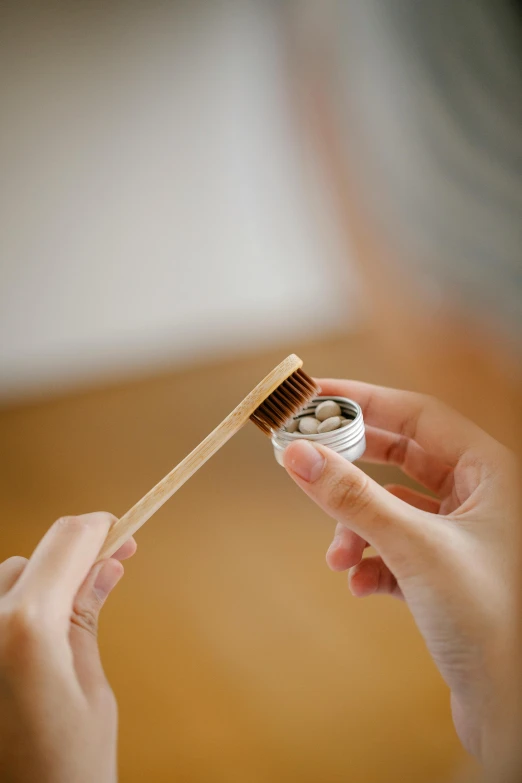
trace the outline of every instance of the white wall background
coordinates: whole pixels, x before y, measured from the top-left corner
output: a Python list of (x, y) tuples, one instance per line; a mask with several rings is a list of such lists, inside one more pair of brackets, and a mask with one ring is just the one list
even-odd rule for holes
[(304, 173), (284, 76), (284, 61), (277, 19), (270, 4), (253, 0), (164, 3), (72, 2), (58, 4), (15, 5), (3, 14), (0, 37), (0, 172), (0, 398), (53, 389), (147, 366), (196, 360), (327, 331), (354, 319), (354, 299), (342, 278), (346, 271), (318, 179)]

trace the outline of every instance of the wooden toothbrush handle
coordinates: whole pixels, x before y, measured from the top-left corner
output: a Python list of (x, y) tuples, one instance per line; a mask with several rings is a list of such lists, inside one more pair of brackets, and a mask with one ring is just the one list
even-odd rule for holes
[(115, 523), (110, 530), (103, 546), (98, 556), (98, 560), (109, 557), (155, 513), (198, 469), (230, 439), (248, 420), (248, 415), (243, 421), (238, 416), (231, 420), (229, 416), (168, 474)]
[(302, 366), (302, 360), (292, 354), (271, 371), (217, 427), (187, 456), (112, 526), (98, 556), (97, 561), (111, 556), (211, 457), (234, 435), (241, 429), (261, 403), (289, 376)]

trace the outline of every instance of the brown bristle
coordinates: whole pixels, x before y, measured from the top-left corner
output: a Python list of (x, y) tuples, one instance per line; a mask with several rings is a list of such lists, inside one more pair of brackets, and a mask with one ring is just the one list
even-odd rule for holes
[(273, 431), (280, 429), (288, 420), (294, 416), (318, 394), (319, 390), (314, 381), (302, 369), (298, 369), (277, 387), (269, 396), (254, 412), (250, 417), (251, 421), (257, 425), (265, 434), (271, 435)]

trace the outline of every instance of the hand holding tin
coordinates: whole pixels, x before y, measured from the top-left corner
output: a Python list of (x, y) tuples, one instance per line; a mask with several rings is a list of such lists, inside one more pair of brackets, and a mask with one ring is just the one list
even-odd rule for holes
[[(326, 558), (333, 571), (349, 570), (349, 589), (359, 598), (381, 592), (405, 600), (439, 670), (449, 686), (455, 726), (466, 749), (480, 756), (485, 754), (484, 737), (497, 737), (498, 698), (505, 699), (512, 652), (516, 649), (512, 605), (519, 579), (516, 541), (520, 529), (517, 462), (513, 454), (470, 421), (432, 397), (350, 381), (319, 380), (323, 394), (352, 397), (358, 400), (366, 421), (366, 461), (396, 465), (432, 493), (425, 494), (403, 485), (382, 486), (318, 439), (327, 435), (278, 434), (272, 438), (281, 460), (290, 475), (309, 497), (338, 523)], [(327, 434), (340, 437), (347, 426)], [(376, 552), (363, 557), (369, 543)]]

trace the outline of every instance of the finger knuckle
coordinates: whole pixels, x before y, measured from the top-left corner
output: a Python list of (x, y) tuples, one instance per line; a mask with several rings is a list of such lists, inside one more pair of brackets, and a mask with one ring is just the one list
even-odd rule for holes
[(416, 396), (416, 398), (420, 403), (424, 403), (425, 406), (439, 405), (440, 403), (437, 397), (432, 394), (426, 393), (414, 393)]
[(112, 689), (104, 677), (97, 686), (93, 689), (92, 698), (97, 704), (102, 713), (106, 716), (110, 716), (114, 719), (116, 719), (118, 712), (118, 705), (116, 697)]
[(56, 527), (66, 528), (64, 529), (72, 531), (82, 529), (85, 525), (85, 521), (79, 516), (68, 515), (64, 515), (57, 519), (55, 523)]
[(408, 393), (411, 397), (411, 402), (420, 408), (425, 408), (439, 403), (438, 399), (434, 396), (435, 395), (412, 391)]
[(8, 567), (14, 571), (23, 569), (27, 563), (28, 559), (24, 557), (20, 556), (11, 556), (2, 563), (2, 566)]
[(16, 555), (11, 556), (13, 557), (9, 557), (0, 564), (0, 571), (9, 582), (11, 586), (13, 584), (23, 571), (28, 562), (27, 558)]
[(331, 509), (338, 515), (352, 517), (357, 514), (359, 514), (366, 509), (371, 501), (371, 496), (368, 479), (364, 473), (354, 475), (352, 474), (336, 478), (331, 484), (329, 488), (329, 504)]
[(436, 415), (442, 404), (435, 396), (414, 392), (410, 392), (410, 407), (412, 411), (412, 415), (407, 417), (401, 428), (399, 435), (403, 437), (407, 440), (415, 440), (417, 435), (418, 426), (422, 416), (427, 414), (430, 416)]
[(9, 628), (12, 634), (16, 634), (20, 636), (29, 637), (35, 635), (39, 626), (39, 617), (36, 607), (30, 603), (22, 603), (17, 605), (8, 613), (8, 622)]
[(435, 396), (430, 394), (419, 395), (421, 400), (423, 401), (423, 405), (422, 405), (424, 412), (431, 416), (435, 416), (441, 414), (445, 415), (449, 414), (453, 411), (450, 407)]
[(401, 466), (404, 464), (407, 455), (410, 442), (409, 438), (403, 435), (399, 435), (394, 439), (393, 439), (387, 448), (384, 457), (385, 461), (391, 464)]
[(110, 527), (115, 520), (114, 516), (107, 512), (95, 512), (81, 515), (66, 515), (59, 518), (55, 523), (58, 527), (62, 527), (72, 534), (80, 532), (97, 526), (102, 527)]
[(95, 637), (97, 636), (98, 626), (98, 614), (95, 608), (88, 606), (74, 606), (70, 619), (71, 623)]
[(41, 645), (44, 634), (44, 625), (37, 607), (30, 603), (20, 603), (3, 612), (0, 621), (3, 655), (9, 659), (20, 662), (28, 659), (35, 650)]

